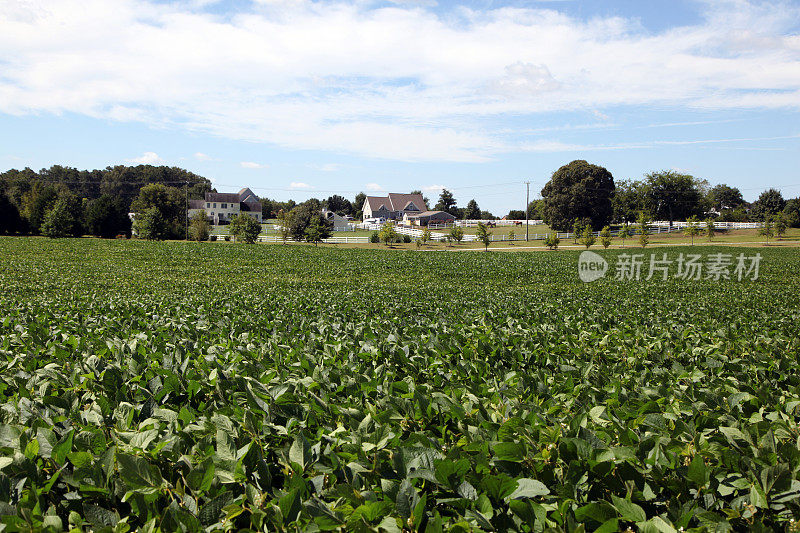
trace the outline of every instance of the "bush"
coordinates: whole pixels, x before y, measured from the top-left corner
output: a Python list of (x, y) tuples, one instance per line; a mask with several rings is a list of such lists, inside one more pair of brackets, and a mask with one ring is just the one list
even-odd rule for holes
[(402, 235), (403, 243), (411, 243), (412, 241), (411, 237), (408, 235)]
[(215, 235), (210, 235), (208, 240), (214, 242), (217, 241), (217, 236)]
[(371, 234), (369, 239), (370, 243), (380, 243), (380, 236), (378, 231), (375, 231)]

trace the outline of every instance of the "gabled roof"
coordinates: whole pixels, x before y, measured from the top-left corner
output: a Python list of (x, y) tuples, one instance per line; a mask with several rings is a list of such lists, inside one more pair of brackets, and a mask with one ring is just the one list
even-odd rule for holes
[(244, 202), (258, 202), (259, 200), (257, 196), (253, 193), (251, 189), (247, 188), (242, 188), (238, 193), (239, 201)]
[(197, 199), (191, 199), (193, 200), (189, 200), (189, 209), (203, 209), (205, 206), (205, 200)]
[(239, 195), (235, 193), (205, 193), (205, 202), (215, 202), (236, 203), (240, 203)]
[(241, 202), (240, 207), (240, 211), (258, 212), (262, 212), (262, 206), (260, 202), (247, 201)]
[(388, 197), (392, 206), (392, 211), (404, 211), (408, 209), (410, 202), (417, 210), (422, 211), (427, 210), (427, 207), (421, 194), (407, 194), (389, 193)]
[(388, 196), (381, 197), (375, 196), (366, 196), (365, 205), (369, 205), (371, 211), (378, 211), (382, 207), (389, 211), (395, 212), (412, 210), (421, 211), (426, 210), (427, 207), (421, 194), (407, 194), (389, 193)]
[(366, 205), (369, 205), (371, 211), (374, 212), (379, 210), (382, 208), (391, 211), (391, 205), (389, 201), (388, 197), (367, 196), (365, 202)]

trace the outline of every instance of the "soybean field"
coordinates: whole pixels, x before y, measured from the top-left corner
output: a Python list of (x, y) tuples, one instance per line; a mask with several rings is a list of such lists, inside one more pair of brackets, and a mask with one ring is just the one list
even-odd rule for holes
[[(255, 244), (116, 241), (0, 237), (0, 529), (7, 531), (523, 531), (791, 531), (800, 519), (800, 250), (764, 246), (758, 279), (660, 279), (579, 281), (577, 252), (488, 253), (408, 252)], [(703, 247), (703, 253), (739, 253), (737, 248)], [(596, 251), (610, 261), (627, 251)]]

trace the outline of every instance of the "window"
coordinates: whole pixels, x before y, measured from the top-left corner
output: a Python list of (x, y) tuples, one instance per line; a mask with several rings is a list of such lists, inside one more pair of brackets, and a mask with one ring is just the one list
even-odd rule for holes
[(211, 206), (211, 205), (208, 201), (206, 204), (207, 209), (208, 208), (212, 207)]
[(216, 208), (217, 206), (217, 204), (215, 203), (213, 203), (213, 208)]
[(227, 203), (222, 203), (221, 206), (222, 209), (227, 209)]

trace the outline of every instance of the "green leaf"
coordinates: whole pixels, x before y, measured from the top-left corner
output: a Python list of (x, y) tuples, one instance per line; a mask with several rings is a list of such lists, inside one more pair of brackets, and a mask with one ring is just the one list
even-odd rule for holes
[(516, 462), (520, 462), (524, 460), (526, 452), (526, 448), (524, 444), (512, 442), (501, 442), (496, 444), (493, 449), (495, 458), (500, 460)]
[(750, 489), (750, 501), (753, 506), (764, 509), (768, 508), (768, 503), (766, 495), (761, 487), (756, 483), (752, 483)]
[(689, 465), (687, 472), (687, 478), (694, 482), (694, 483), (700, 487), (704, 487), (708, 482), (710, 474), (707, 469), (704, 461), (700, 454), (695, 454)]
[(546, 495), (550, 493), (549, 489), (541, 482), (537, 480), (526, 478), (521, 478), (516, 480), (517, 484), (517, 488), (505, 499), (508, 500), (526, 498), (534, 498), (538, 496)]
[(310, 464), (312, 456), (311, 455), (311, 448), (310, 444), (302, 434), (298, 434), (295, 438), (289, 450), (289, 458), (290, 462), (298, 464), (303, 470)]
[(611, 496), (613, 504), (623, 519), (633, 522), (643, 522), (647, 520), (646, 514), (642, 508), (636, 504), (628, 500), (620, 498), (612, 494)]

